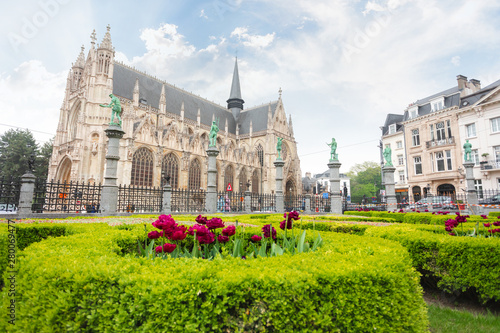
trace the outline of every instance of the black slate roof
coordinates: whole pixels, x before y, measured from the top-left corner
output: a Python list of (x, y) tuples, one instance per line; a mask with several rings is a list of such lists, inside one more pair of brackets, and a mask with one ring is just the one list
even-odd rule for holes
[(404, 115), (402, 113), (401, 115), (397, 114), (389, 114), (386, 116), (386, 120), (384, 125), (382, 128), (382, 135), (384, 135), (388, 134), (389, 125), (394, 124), (396, 124), (396, 131), (399, 131), (402, 127), (401, 123), (404, 119)]
[[(198, 109), (200, 109), (200, 122), (210, 127), (213, 115), (220, 119), (219, 126), (221, 130), (224, 130), (226, 119), (228, 123), (228, 132), (235, 134), (237, 124), (230, 110), (223, 106), (221, 106), (169, 84), (165, 82), (166, 111), (180, 116), (181, 106), (184, 101), (184, 114), (185, 118), (196, 121), (197, 117)], [(133, 99), (133, 92), (136, 80), (139, 79), (139, 100), (144, 99), (146, 104), (159, 109), (159, 104), (163, 82), (121, 64), (115, 62), (113, 74), (113, 94), (128, 99)], [(240, 134), (248, 134), (251, 120), (254, 132), (267, 129), (267, 118), (268, 104), (248, 109), (241, 112), (238, 121), (240, 125)], [(277, 101), (271, 104), (273, 116), (277, 105)]]

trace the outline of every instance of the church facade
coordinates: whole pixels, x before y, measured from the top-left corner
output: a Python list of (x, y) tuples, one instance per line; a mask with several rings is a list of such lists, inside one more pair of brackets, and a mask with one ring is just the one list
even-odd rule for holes
[(169, 175), (172, 188), (200, 190), (207, 188), (207, 176), (208, 160), (206, 152), (211, 123), (215, 120), (220, 128), (217, 139), (217, 147), (220, 152), (217, 158), (217, 191), (225, 191), (230, 183), (233, 191), (244, 191), (250, 183), (250, 190), (255, 193), (274, 193), (276, 189), (274, 161), (277, 157), (276, 145), (278, 136), (283, 138), (282, 157), (284, 161), (283, 178), (284, 193), (293, 195), (302, 193), (301, 171), (291, 117), (287, 118), (280, 92), (278, 100), (245, 110), (240, 85), (237, 59), (235, 63), (229, 98), (226, 106), (216, 104), (114, 60), (114, 51), (109, 26), (101, 43), (96, 45), (95, 30), (91, 36), (91, 46), (85, 58), (84, 47), (69, 72), (49, 169), (49, 180), (102, 183), (106, 166), (107, 129), (111, 119), (111, 109), (99, 106), (109, 103), (111, 93), (120, 99), (122, 110), (122, 128), (125, 134), (120, 141), (120, 158), (118, 166), (118, 184), (153, 187), (164, 185), (164, 178)]

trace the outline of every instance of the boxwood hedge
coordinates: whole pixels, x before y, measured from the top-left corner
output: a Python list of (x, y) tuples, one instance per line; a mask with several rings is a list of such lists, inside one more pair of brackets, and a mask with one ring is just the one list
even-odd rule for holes
[[(244, 331), (267, 332), (426, 332), (428, 323), (418, 274), (411, 266), (411, 260), (406, 250), (397, 243), (377, 238), (322, 232), (325, 244), (319, 251), (298, 255), (244, 260), (237, 258), (210, 261), (183, 259), (150, 261), (127, 253), (143, 233), (139, 227), (119, 228), (102, 225), (89, 224), (85, 225), (61, 225), (68, 230), (64, 236), (33, 243), (18, 254), (16, 285), (16, 325), (11, 325), (5, 320), (0, 321), (0, 331), (17, 332), (37, 331), (92, 332), (96, 331), (125, 332), (166, 331), (173, 332)], [(2, 308), (6, 309), (10, 301), (7, 291), (3, 290), (1, 296)], [(259, 233), (259, 229), (246, 228), (249, 234)]]
[[(437, 278), (439, 287), (448, 292), (453, 293), (472, 292), (476, 293), (481, 301), (485, 303), (490, 300), (500, 302), (500, 238), (454, 237), (447, 234), (437, 233), (434, 227), (426, 229), (419, 226), (395, 225), (382, 228), (369, 228), (365, 231), (365, 235), (374, 236), (397, 241), (406, 247), (413, 261), (414, 267)], [(467, 223), (463, 228), (472, 229), (475, 224)]]

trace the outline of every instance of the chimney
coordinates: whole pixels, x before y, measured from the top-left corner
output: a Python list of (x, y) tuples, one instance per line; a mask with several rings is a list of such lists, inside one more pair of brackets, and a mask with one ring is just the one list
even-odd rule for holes
[(458, 87), (459, 90), (463, 90), (463, 89), (467, 88), (467, 77), (462, 75), (457, 75), (457, 79)]
[(481, 89), (481, 85), (480, 80), (475, 79), (471, 79), (469, 82), (474, 86), (474, 92), (476, 92), (480, 90)]

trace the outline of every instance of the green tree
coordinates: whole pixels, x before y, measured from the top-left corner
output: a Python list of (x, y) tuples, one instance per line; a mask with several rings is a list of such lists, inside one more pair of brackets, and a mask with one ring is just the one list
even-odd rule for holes
[(20, 177), (28, 171), (28, 161), (31, 156), (37, 156), (37, 144), (32, 134), (29, 130), (11, 129), (0, 136), (0, 176), (5, 177)]
[(350, 178), (351, 190), (351, 201), (353, 202), (360, 203), (364, 194), (367, 198), (376, 197), (381, 187), (381, 168), (379, 164), (371, 161), (367, 161), (360, 164), (355, 164), (347, 174)]
[(37, 178), (42, 179), (46, 179), (48, 175), (48, 171), (49, 165), (50, 160), (53, 149), (53, 140), (51, 139), (50, 141), (46, 142), (39, 148), (38, 153), (35, 164), (34, 170), (34, 174)]

